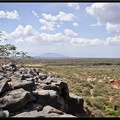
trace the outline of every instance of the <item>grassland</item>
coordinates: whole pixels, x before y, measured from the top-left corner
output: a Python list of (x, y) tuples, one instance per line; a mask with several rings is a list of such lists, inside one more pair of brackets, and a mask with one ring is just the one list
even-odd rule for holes
[[(107, 59), (99, 58), (90, 58), (86, 59), (49, 59), (51, 60), (43, 59), (35, 59), (27, 61), (26, 62), (26, 66), (34, 68), (33, 67), (37, 68), (42, 72), (48, 75), (52, 75), (57, 76), (67, 81), (70, 93), (73, 93), (83, 97), (85, 102), (84, 101), (84, 106), (89, 108), (97, 117), (116, 117), (120, 116), (120, 86), (115, 87), (115, 85), (113, 86), (111, 81), (115, 81), (120, 80), (120, 59), (115, 59), (111, 58)], [(117, 106), (117, 109), (115, 109), (115, 106)]]

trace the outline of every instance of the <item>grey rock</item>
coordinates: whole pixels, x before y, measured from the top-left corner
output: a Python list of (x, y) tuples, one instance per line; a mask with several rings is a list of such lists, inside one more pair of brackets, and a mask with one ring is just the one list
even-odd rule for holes
[(47, 78), (47, 75), (40, 73), (39, 74), (39, 79), (43, 80)]
[(11, 89), (11, 88), (8, 83), (9, 80), (10, 82), (10, 79), (5, 78), (2, 80), (0, 80), (0, 94), (6, 91)]
[(4, 77), (4, 73), (2, 72), (0, 72), (0, 79), (1, 81)]
[(23, 112), (12, 117), (13, 118), (17, 118), (15, 117), (20, 118), (22, 117), (23, 118), (36, 118), (40, 117), (41, 118), (45, 118), (46, 115), (41, 112), (36, 111), (38, 110), (32, 110), (34, 111), (27, 112)]
[(43, 107), (42, 105), (34, 103), (32, 103), (32, 108), (33, 110), (42, 111)]
[(8, 110), (10, 112), (14, 112), (19, 110), (25, 107), (25, 106), (29, 101), (30, 96), (30, 92), (23, 90), (25, 89), (20, 88), (20, 89), (13, 90), (8, 92), (3, 98), (0, 98), (0, 102), (6, 106), (2, 108), (5, 110)]
[(51, 85), (47, 85), (43, 87), (42, 88), (42, 89), (47, 90), (52, 90), (56, 91), (60, 96), (61, 94), (61, 90), (59, 86)]
[(61, 90), (61, 95), (64, 99), (64, 100), (68, 98), (69, 98), (69, 91), (68, 87), (67, 82), (66, 82), (63, 80), (59, 78), (58, 77), (59, 81), (57, 81), (57, 83), (55, 85), (59, 86)]
[(3, 69), (0, 65), (0, 72), (3, 72)]
[(68, 105), (68, 109), (67, 113), (74, 115), (77, 113), (82, 114), (83, 114), (83, 110), (84, 100), (83, 98), (78, 96), (74, 94), (70, 94), (70, 98), (67, 99), (66, 102)]
[(77, 118), (77, 117), (70, 114), (64, 114), (59, 116), (61, 118)]
[(17, 81), (11, 83), (11, 87), (14, 89), (23, 88), (26, 90), (31, 91), (34, 86), (35, 86), (34, 81), (19, 81), (21, 80)]
[(48, 114), (52, 113), (55, 113), (61, 115), (65, 113), (49, 105), (47, 105), (43, 108), (42, 112), (46, 114), (50, 113)]
[(0, 111), (0, 118), (5, 118), (6, 116), (6, 114), (2, 111)]
[(86, 113), (84, 109), (84, 99), (74, 94), (69, 94), (69, 90), (68, 87), (67, 82), (60, 78), (56, 76), (49, 76), (44, 74), (33, 68), (26, 68), (22, 66), (16, 66), (15, 64), (11, 63), (0, 67), (0, 104), (1, 106), (0, 117), (35, 117), (42, 118), (55, 117), (66, 118), (75, 117), (80, 118), (78, 117), (83, 117)]
[(22, 74), (21, 76), (21, 80), (26, 80), (28, 78), (34, 77), (30, 74)]

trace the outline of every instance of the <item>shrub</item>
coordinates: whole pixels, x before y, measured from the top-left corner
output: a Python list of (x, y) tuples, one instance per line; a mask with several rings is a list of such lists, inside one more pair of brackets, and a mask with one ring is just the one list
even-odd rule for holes
[(91, 96), (90, 89), (88, 88), (84, 88), (82, 91), (83, 96)]

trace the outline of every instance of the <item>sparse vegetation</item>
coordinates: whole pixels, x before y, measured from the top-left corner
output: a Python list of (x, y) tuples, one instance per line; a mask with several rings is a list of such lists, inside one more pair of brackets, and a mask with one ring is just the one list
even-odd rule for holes
[[(120, 80), (120, 67), (119, 62), (120, 64), (120, 59), (91, 59), (87, 58), (89, 59), (51, 59), (30, 59), (26, 60), (24, 59), (19, 61), (25, 63), (26, 68), (27, 67), (34, 68), (38, 68), (39, 71), (48, 75), (55, 76), (59, 77), (67, 81), (70, 93), (73, 93), (80, 96), (84, 98), (84, 106), (88, 107), (96, 116), (101, 117), (116, 117), (120, 116), (120, 91), (119, 93), (120, 88), (114, 88), (110, 83), (110, 81), (116, 80)], [(115, 106), (117, 106), (117, 110), (114, 109)], [(110, 64), (107, 63), (112, 63)]]
[[(120, 116), (120, 97), (119, 88), (117, 89), (112, 87), (110, 83), (111, 80), (119, 80), (120, 78), (120, 67), (119, 62), (120, 64), (120, 59), (104, 59), (100, 58), (102, 59), (63, 59), (59, 60), (55, 59), (51, 60), (43, 59), (34, 59), (30, 61), (28, 61), (29, 65), (27, 63), (26, 66), (29, 67), (35, 67), (39, 68), (40, 71), (46, 74), (51, 75), (58, 76), (62, 78), (67, 81), (69, 88), (69, 90), (70, 92), (83, 97), (85, 101), (85, 106), (86, 106), (94, 113), (99, 117), (116, 117)], [(114, 111), (114, 106), (117, 105), (119, 109), (115, 110)], [(36, 64), (34, 63), (38, 63), (37, 64), (36, 66), (32, 66)]]

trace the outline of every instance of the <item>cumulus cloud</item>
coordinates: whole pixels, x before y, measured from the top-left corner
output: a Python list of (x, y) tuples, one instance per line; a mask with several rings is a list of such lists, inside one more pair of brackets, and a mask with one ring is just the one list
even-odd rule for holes
[(58, 15), (56, 16), (58, 20), (59, 19), (61, 21), (73, 21), (75, 17), (75, 15), (71, 13), (67, 13), (60, 11)]
[(35, 45), (39, 44), (39, 40), (41, 39), (41, 36), (37, 35), (32, 35), (34, 36), (29, 36), (25, 38), (25, 41), (29, 43), (27, 44), (37, 44)]
[(120, 35), (118, 36), (112, 37), (108, 37), (105, 42), (104, 44), (107, 45), (120, 45)]
[(62, 34), (63, 33), (50, 34), (44, 33), (40, 33), (42, 34), (39, 34), (35, 36), (30, 36), (25, 38), (25, 42), (26, 41), (30, 43), (39, 45), (40, 44), (61, 44), (66, 43), (69, 38)]
[(32, 9), (32, 13), (38, 18), (39, 18), (38, 14), (33, 10)]
[(81, 9), (80, 8), (78, 3), (68, 3), (67, 6), (73, 8), (77, 10)]
[(63, 42), (68, 38), (61, 33), (51, 34), (41, 33), (42, 40), (50, 42)]
[(93, 39), (79, 38), (72, 38), (70, 42), (71, 43), (75, 46), (91, 46), (102, 45), (103, 43), (101, 40), (97, 39)]
[(119, 33), (120, 31), (120, 24), (115, 24), (107, 23), (106, 26), (107, 31), (110, 32), (114, 32)]
[(15, 42), (16, 44), (21, 43), (25, 42), (24, 41), (23, 38), (18, 38), (20, 39), (16, 39)]
[(25, 35), (29, 35), (27, 36), (36, 34), (38, 33), (34, 30), (36, 29), (32, 29), (34, 28), (30, 25), (26, 25), (26, 27), (24, 27), (21, 25), (19, 25), (11, 34), (11, 36), (16, 36)]
[(31, 25), (26, 25), (25, 27), (21, 25), (19, 25), (14, 31), (9, 34), (9, 36), (12, 36), (10, 37), (15, 39), (15, 43), (17, 44), (24, 43), (24, 42), (30, 44), (28, 43), (32, 44), (36, 44), (37, 45), (46, 43), (44, 44), (51, 44), (53, 43), (58, 44), (62, 44), (68, 42), (70, 38), (67, 36), (61, 33), (50, 34), (44, 33), (40, 33), (34, 29)]
[(50, 15), (52, 14), (47, 14), (43, 13), (42, 15), (45, 20), (52, 21), (60, 20), (61, 21), (71, 21), (75, 19), (73, 18), (77, 17), (75, 15), (71, 13), (67, 13), (60, 11), (58, 15), (54, 16)]
[(44, 25), (39, 29), (44, 30), (54, 30), (54, 26), (56, 23), (52, 21), (47, 21), (43, 19), (41, 19), (38, 21)]
[(45, 20), (56, 21), (57, 19), (57, 17), (55, 16), (50, 15), (52, 14), (47, 14), (43, 13), (42, 15)]
[(4, 34), (4, 36), (9, 38), (13, 38), (15, 39), (15, 43), (18, 44), (23, 43), (28, 44), (26, 43), (31, 44), (39, 45), (42, 44), (59, 44), (57, 45), (64, 44), (71, 44), (75, 46), (92, 46), (105, 45), (109, 46), (116, 45), (120, 45), (120, 35), (118, 36), (113, 37), (109, 37), (104, 40), (95, 39), (91, 39), (79, 37), (78, 38), (78, 34), (69, 29), (65, 29), (64, 32), (65, 33), (46, 34), (48, 33), (40, 33), (34, 29), (31, 25), (26, 25), (25, 27), (21, 25), (19, 25), (14, 31), (9, 34), (3, 31), (2, 31)]
[(0, 40), (1, 42), (5, 40), (10, 40), (11, 39), (11, 35), (7, 33), (5, 32), (7, 31), (4, 31), (0, 30), (1, 31), (1, 35)]
[(65, 29), (64, 32), (66, 36), (71, 37), (77, 37), (78, 35), (78, 34), (69, 29)]
[(119, 24), (120, 22), (119, 18), (120, 20), (120, 11), (119, 13), (120, 9), (120, 3), (93, 3), (92, 5), (86, 8), (86, 12), (95, 17), (97, 17), (98, 21), (101, 23), (105, 22), (113, 24)]
[(75, 26), (75, 27), (79, 25), (79, 24), (75, 22), (74, 21), (73, 26)]
[(108, 46), (115, 46), (113, 45), (118, 46), (120, 46), (120, 34), (119, 36), (111, 37), (106, 38), (105, 40), (94, 39), (80, 38), (82, 37), (77, 38), (79, 37), (75, 38), (72, 38), (70, 42), (70, 43), (75, 46), (96, 46), (101, 45), (105, 46), (103, 45)]
[[(44, 30), (55, 30), (54, 26), (55, 27), (56, 24), (56, 27), (60, 27), (61, 26), (57, 24), (57, 20), (58, 21), (63, 24), (63, 21), (73, 21), (75, 17), (76, 19), (76, 16), (75, 15), (71, 13), (67, 13), (60, 11), (59, 14), (58, 14), (54, 16), (50, 14), (47, 14), (43, 13), (42, 15), (43, 19), (39, 19), (39, 22), (43, 24), (43, 26), (39, 29)], [(75, 26), (77, 26), (77, 23), (74, 23)]]
[(0, 11), (0, 18), (15, 19), (19, 19), (19, 15), (17, 11), (16, 10), (12, 11), (11, 12), (9, 11), (4, 12), (6, 11)]

